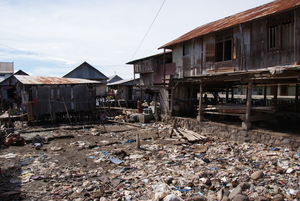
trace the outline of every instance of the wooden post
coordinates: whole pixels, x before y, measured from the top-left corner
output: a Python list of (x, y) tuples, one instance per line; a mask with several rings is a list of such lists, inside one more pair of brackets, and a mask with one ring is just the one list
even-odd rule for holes
[(51, 101), (49, 97), (49, 111), (52, 125), (54, 122), (52, 114), (52, 110)]
[(274, 86), (274, 92), (273, 105), (276, 111), (277, 108), (277, 104), (278, 92), (278, 87), (276, 86)]
[(158, 119), (157, 108), (157, 93), (155, 90), (154, 101), (154, 109), (153, 113), (154, 112), (155, 121), (156, 123)]
[(226, 88), (226, 98), (225, 102), (228, 103), (229, 93), (229, 88), (227, 83)]
[(247, 92), (247, 96), (246, 99), (247, 97), (246, 111), (245, 118), (245, 122), (242, 123), (242, 128), (245, 130), (249, 130), (251, 128), (251, 124), (249, 120), (250, 120), (251, 110), (252, 94), (252, 92), (253, 82), (251, 81), (248, 82)]
[(164, 72), (163, 70), (164, 74), (164, 81), (163, 82), (165, 87), (166, 85), (166, 50), (164, 47)]
[(72, 124), (68, 111), (63, 97), (62, 97), (65, 109), (68, 116), (69, 121), (71, 126), (72, 126)]
[(264, 86), (264, 106), (268, 105), (267, 104), (267, 86)]
[(136, 148), (139, 149), (140, 149), (140, 139), (139, 134), (136, 134)]
[(199, 99), (198, 112), (197, 121), (200, 122), (201, 122), (202, 110), (202, 104), (203, 90), (203, 85), (204, 84), (200, 83), (199, 88), (200, 89), (199, 92)]
[(296, 84), (296, 88), (295, 91), (296, 89), (295, 95), (296, 93), (295, 98), (295, 111), (298, 111), (299, 107), (299, 84)]
[(170, 102), (169, 115), (170, 116), (172, 116), (173, 107), (174, 95), (173, 96), (174, 91), (174, 87), (172, 87), (170, 91), (171, 91), (171, 100), (169, 100)]

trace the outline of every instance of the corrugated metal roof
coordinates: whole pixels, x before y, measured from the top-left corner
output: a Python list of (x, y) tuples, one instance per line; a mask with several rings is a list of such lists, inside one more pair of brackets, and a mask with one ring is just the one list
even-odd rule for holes
[(165, 54), (169, 54), (173, 52), (170, 50), (165, 51), (167, 52), (163, 52), (153, 55), (138, 59), (125, 63), (128, 64), (134, 64), (140, 61), (147, 60), (147, 59), (157, 57)]
[(96, 83), (94, 84), (101, 83), (102, 82), (96, 81), (94, 81), (86, 79), (72, 78), (64, 78), (52, 77), (34, 76), (18, 75), (14, 75), (15, 78), (25, 85), (38, 85), (45, 84), (43, 85), (62, 84), (91, 84)]
[(129, 79), (121, 80), (114, 82), (106, 84), (109, 86), (112, 85), (133, 85), (135, 81), (136, 82), (139, 82), (140, 81), (139, 77), (138, 79)]
[(182, 42), (213, 32), (227, 28), (231, 27), (238, 24), (248, 22), (253, 20), (259, 18), (269, 15), (296, 7), (300, 5), (300, 0), (278, 0), (253, 8), (239, 13), (219, 20), (206, 24), (195, 29), (166, 44), (157, 49), (165, 48), (169, 48), (173, 45)]
[(11, 75), (14, 71), (14, 63), (12, 62), (0, 62), (0, 73), (9, 73), (7, 74), (11, 73)]

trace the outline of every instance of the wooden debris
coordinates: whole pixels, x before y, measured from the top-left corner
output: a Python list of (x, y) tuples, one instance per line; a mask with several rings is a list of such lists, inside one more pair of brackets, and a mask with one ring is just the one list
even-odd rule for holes
[(108, 120), (108, 122), (115, 123), (125, 124), (128, 125), (138, 127), (142, 127), (142, 126), (138, 124), (130, 123), (123, 122), (112, 120)]
[(180, 128), (176, 128), (178, 129), (173, 129), (174, 131), (177, 135), (178, 136), (182, 138), (183, 137), (187, 139), (189, 141), (200, 141), (207, 140), (207, 137), (201, 135), (193, 131), (187, 130)]

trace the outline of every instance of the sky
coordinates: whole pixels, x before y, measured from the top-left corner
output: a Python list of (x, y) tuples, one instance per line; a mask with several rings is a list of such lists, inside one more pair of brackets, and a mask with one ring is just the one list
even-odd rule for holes
[(133, 65), (125, 65), (131, 61), (164, 52), (158, 48), (199, 26), (258, 6), (273, 1), (271, 0), (0, 0), (0, 62), (14, 62), (14, 71), (22, 70), (32, 76), (43, 76), (62, 77), (85, 61), (107, 76), (117, 75), (125, 79), (133, 79)]

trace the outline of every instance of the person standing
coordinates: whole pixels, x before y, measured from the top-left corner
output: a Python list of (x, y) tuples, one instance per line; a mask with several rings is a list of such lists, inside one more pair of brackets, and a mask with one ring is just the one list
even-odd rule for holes
[(138, 113), (142, 113), (142, 103), (140, 99), (138, 99), (137, 104)]

